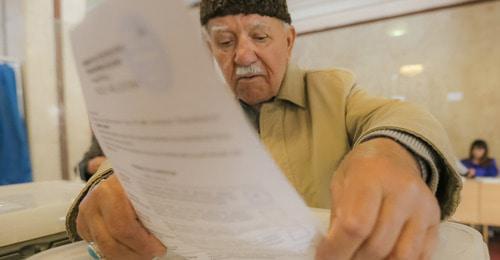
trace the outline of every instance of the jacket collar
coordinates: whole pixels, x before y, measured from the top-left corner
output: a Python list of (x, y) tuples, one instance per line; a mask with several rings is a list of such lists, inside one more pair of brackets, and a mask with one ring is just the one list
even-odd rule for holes
[(283, 81), (278, 94), (276, 97), (277, 99), (286, 100), (294, 104), (303, 108), (306, 108), (305, 77), (305, 71), (301, 70), (297, 65), (293, 64), (289, 64)]

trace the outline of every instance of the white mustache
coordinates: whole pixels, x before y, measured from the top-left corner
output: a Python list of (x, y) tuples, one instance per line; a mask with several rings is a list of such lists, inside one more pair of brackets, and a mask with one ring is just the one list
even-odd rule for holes
[(237, 66), (236, 69), (236, 73), (235, 71), (236, 76), (241, 77), (259, 75), (263, 75), (265, 74), (263, 69), (258, 65), (257, 64), (253, 64), (249, 66)]

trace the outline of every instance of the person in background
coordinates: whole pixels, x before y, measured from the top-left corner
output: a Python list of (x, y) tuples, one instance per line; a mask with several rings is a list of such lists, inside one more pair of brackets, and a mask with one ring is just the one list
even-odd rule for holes
[(462, 162), (468, 169), (466, 177), (470, 178), (479, 177), (498, 177), (498, 171), (495, 160), (489, 157), (488, 147), (487, 143), (483, 140), (478, 139), (474, 141), (471, 145), (470, 149), (469, 158), (461, 160)]
[(96, 173), (102, 162), (106, 160), (106, 158), (97, 140), (93, 134), (92, 139), (91, 145), (88, 151), (84, 155), (82, 159), (75, 168), (75, 172), (79, 175), (82, 180), (87, 181), (91, 178), (94, 173)]

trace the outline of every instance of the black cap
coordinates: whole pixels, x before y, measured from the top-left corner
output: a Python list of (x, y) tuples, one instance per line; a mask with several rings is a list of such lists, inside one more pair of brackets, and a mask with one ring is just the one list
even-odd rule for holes
[(291, 25), (291, 18), (287, 6), (286, 0), (202, 0), (200, 6), (200, 21), (202, 25), (206, 25), (210, 19), (229, 15), (246, 14), (244, 15), (253, 14), (257, 14), (277, 18)]

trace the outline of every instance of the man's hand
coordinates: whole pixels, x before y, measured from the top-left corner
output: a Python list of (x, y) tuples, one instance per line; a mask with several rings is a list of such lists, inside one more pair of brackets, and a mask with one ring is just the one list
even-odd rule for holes
[(98, 156), (98, 157), (93, 158), (87, 162), (87, 172), (91, 175), (95, 174), (99, 168), (102, 163), (106, 160), (106, 157), (102, 156)]
[(77, 230), (79, 235), (87, 241), (96, 243), (99, 250), (106, 259), (151, 259), (156, 256), (162, 256), (166, 253), (166, 249), (159, 240), (146, 230), (139, 220), (119, 181), (116, 176), (112, 175), (107, 179), (103, 181), (93, 190), (87, 195), (80, 205), (77, 220)]
[(317, 253), (317, 260), (333, 259), (337, 260), (354, 259), (430, 259), (437, 243), (440, 218), (440, 209), (436, 199), (422, 179), (420, 171), (416, 161), (408, 151), (393, 140), (382, 138), (378, 138), (366, 142), (358, 146), (346, 156), (333, 178), (331, 186), (332, 192), (332, 204), (331, 227), (327, 236), (318, 248)]

